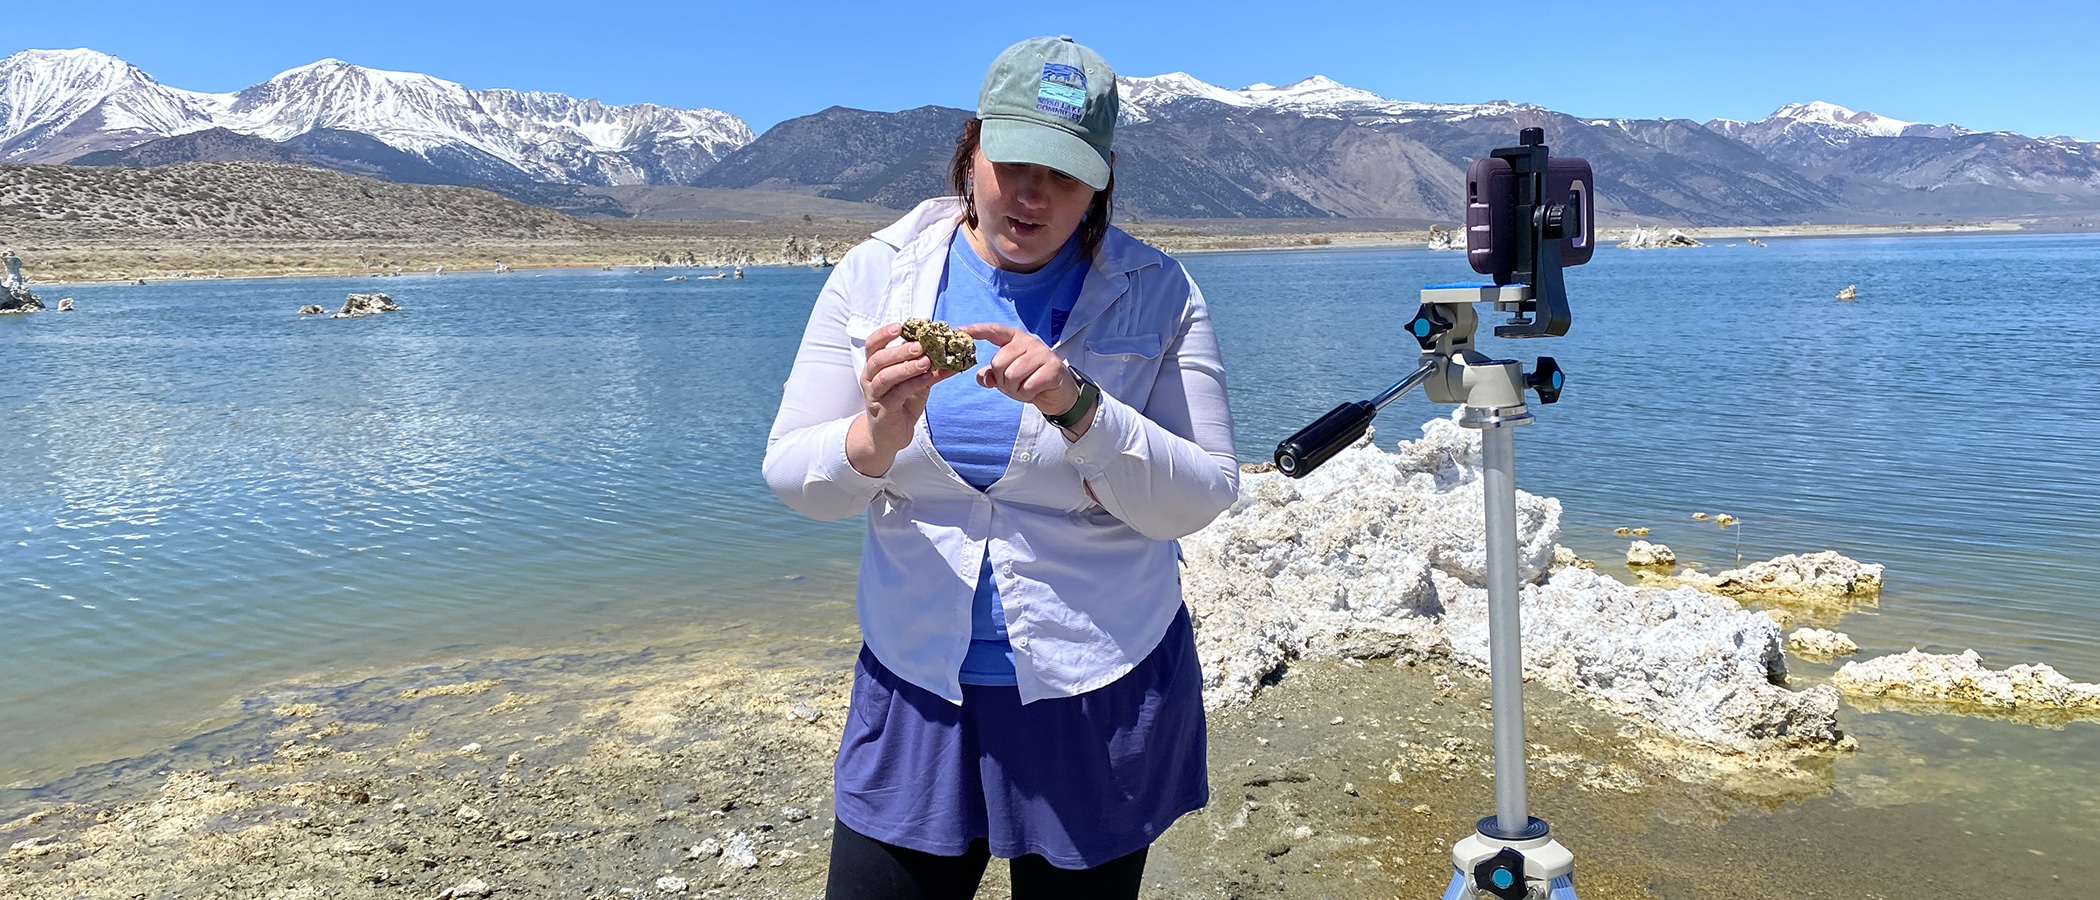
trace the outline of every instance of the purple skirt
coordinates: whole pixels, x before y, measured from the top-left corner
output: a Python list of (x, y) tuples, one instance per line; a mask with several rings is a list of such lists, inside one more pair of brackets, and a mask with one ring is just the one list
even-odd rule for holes
[(1209, 797), (1201, 677), (1188, 613), (1184, 607), (1151, 655), (1116, 682), (1081, 695), (1022, 704), (1014, 686), (963, 685), (964, 703), (959, 707), (893, 674), (864, 646), (856, 666), (851, 705), (835, 767), (837, 816), (845, 826), (879, 841), (938, 855), (961, 856), (976, 839), (986, 839), (992, 855), (1007, 859), (1036, 853), (1061, 869), (1091, 868), (1149, 846), (1181, 815), (1205, 806)]

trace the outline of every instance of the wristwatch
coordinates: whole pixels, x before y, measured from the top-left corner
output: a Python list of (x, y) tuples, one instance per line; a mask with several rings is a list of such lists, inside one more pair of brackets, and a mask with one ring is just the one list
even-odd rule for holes
[(1068, 366), (1069, 370), (1075, 378), (1079, 386), (1078, 398), (1069, 410), (1057, 416), (1044, 416), (1048, 423), (1062, 430), (1070, 430), (1083, 421), (1092, 413), (1099, 396), (1099, 387), (1082, 372), (1076, 368)]

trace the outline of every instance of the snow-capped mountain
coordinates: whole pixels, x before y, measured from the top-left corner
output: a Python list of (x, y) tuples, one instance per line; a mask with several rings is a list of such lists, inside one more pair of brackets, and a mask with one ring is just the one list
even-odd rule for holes
[(186, 91), (164, 86), (143, 72), (117, 58), (89, 50), (26, 50), (0, 60), (0, 162), (26, 162), (61, 159), (97, 150), (131, 146), (149, 139), (209, 129), (231, 100), (227, 96)]
[(2036, 138), (2005, 132), (1982, 133), (1954, 125), (1919, 124), (1820, 102), (1786, 105), (1757, 123), (1720, 119), (1707, 123), (1707, 128), (1750, 146), (1772, 160), (1800, 167), (1825, 180), (1840, 179), (1934, 192), (1955, 189), (2056, 195), (2050, 206), (2100, 193), (2100, 145), (2064, 139)]
[(1806, 166), (1822, 165), (1862, 139), (1906, 137), (1950, 138), (1973, 133), (1959, 126), (1921, 124), (1850, 109), (1820, 100), (1804, 104), (1787, 104), (1756, 123), (1720, 118), (1707, 123), (1708, 128), (1768, 153), (1777, 153)]
[(1204, 82), (1186, 73), (1176, 72), (1158, 76), (1118, 78), (1119, 121), (1129, 123), (1147, 122), (1171, 113), (1175, 107), (1195, 101), (1206, 101), (1229, 107), (1322, 117), (1388, 117), (1403, 121), (1421, 118), (1451, 119), (1507, 113), (1520, 105), (1497, 102), (1482, 104), (1443, 104), (1396, 100), (1347, 86), (1319, 74), (1281, 87), (1258, 82), (1235, 91)]
[(649, 104), (614, 106), (554, 93), (472, 89), (428, 75), (370, 69), (330, 59), (299, 67), (233, 94), (207, 94), (169, 89), (115, 57), (86, 50), (23, 51), (0, 62), (0, 159), (12, 162), (59, 162), (96, 150), (126, 148), (155, 139), (218, 128), (279, 142), (321, 130), (361, 133), (427, 161), (458, 181), (543, 181), (593, 184), (688, 183), (728, 152), (754, 139), (740, 118), (712, 109), (683, 110)]

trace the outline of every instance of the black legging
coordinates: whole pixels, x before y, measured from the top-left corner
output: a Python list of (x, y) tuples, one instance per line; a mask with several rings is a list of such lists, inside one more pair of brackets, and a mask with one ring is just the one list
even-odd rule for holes
[[(962, 856), (942, 856), (883, 843), (837, 823), (833, 832), (826, 900), (972, 900), (991, 857), (985, 841), (979, 838)], [(1148, 849), (1143, 849), (1086, 870), (1057, 869), (1041, 856), (1030, 854), (1010, 861), (1014, 900), (1067, 900), (1078, 896), (1092, 900), (1136, 900), (1141, 884)]]

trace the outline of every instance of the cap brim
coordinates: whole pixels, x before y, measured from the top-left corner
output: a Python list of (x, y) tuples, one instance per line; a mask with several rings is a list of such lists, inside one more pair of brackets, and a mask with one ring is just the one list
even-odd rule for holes
[(1105, 189), (1109, 183), (1110, 167), (1106, 154), (1075, 135), (1061, 129), (1025, 120), (989, 118), (983, 121), (980, 136), (980, 147), (986, 158), (992, 162), (1042, 165), (1071, 176), (1097, 191)]

